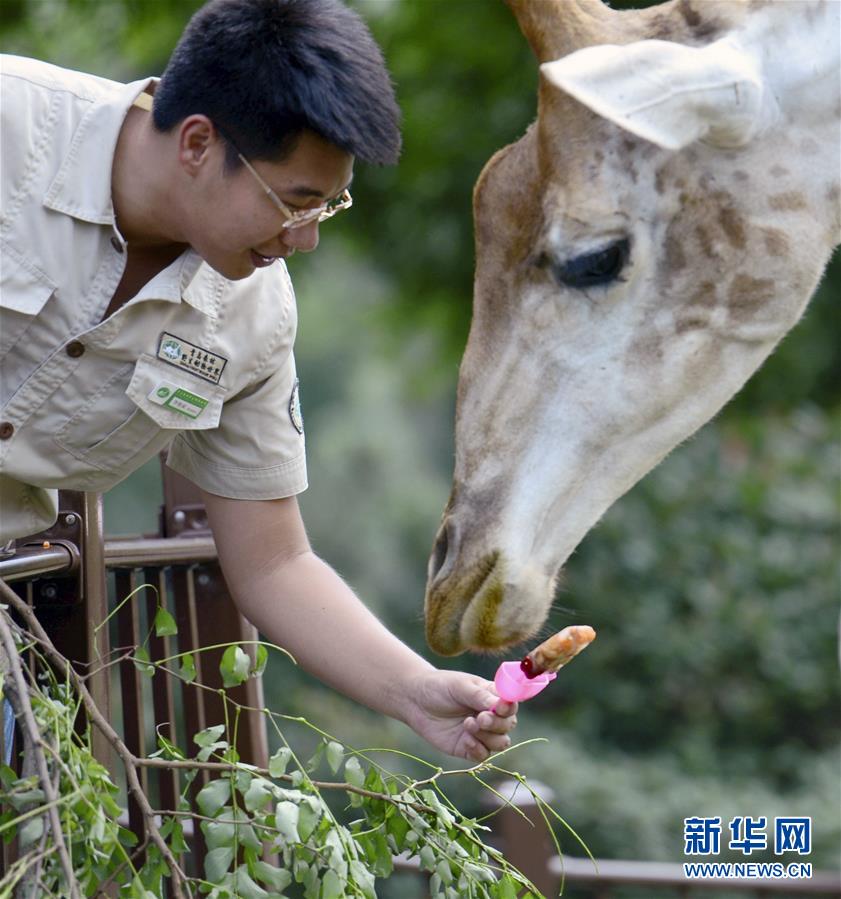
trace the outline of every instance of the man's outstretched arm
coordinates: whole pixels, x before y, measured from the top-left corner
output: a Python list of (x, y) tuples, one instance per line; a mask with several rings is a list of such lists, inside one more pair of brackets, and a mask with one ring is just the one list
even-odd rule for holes
[[(202, 492), (223, 570), (239, 610), (271, 641), (288, 650), (305, 670), (349, 697), (377, 711), (402, 720), (433, 745), (450, 754), (479, 761), (510, 744), (507, 734), (516, 724), (516, 706), (498, 700), (490, 682), (474, 675), (437, 669), (390, 633), (331, 568), (314, 554), (308, 542), (296, 498), (260, 501), (230, 499)], [(497, 703), (497, 714), (485, 711)]]

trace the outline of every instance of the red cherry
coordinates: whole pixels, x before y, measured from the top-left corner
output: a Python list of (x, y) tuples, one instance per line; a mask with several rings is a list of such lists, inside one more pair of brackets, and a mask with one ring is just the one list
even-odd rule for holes
[(536, 672), (533, 671), (533, 660), (529, 656), (525, 656), (519, 666), (527, 678), (531, 679), (536, 676)]

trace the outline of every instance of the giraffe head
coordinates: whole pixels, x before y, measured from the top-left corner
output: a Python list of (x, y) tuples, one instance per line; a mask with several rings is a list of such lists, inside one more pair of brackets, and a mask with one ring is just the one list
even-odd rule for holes
[(474, 192), (476, 263), (473, 320), (458, 384), (454, 486), (431, 557), (426, 602), (428, 644), (442, 654), (497, 649), (522, 641), (540, 629), (551, 604), (559, 571), (580, 540), (612, 503), (714, 414), (736, 393), (799, 318), (839, 237), (838, 15), (841, 4), (679, 0), (644, 11), (614, 12), (597, 0), (508, 0), (541, 65), (537, 120), (521, 140), (497, 153), (484, 168)]

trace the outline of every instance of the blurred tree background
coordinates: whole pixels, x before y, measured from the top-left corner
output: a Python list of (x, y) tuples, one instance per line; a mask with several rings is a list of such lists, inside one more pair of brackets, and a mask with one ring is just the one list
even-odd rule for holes
[[(839, 702), (837, 667), (839, 508), (840, 259), (837, 253), (806, 315), (765, 366), (723, 413), (622, 499), (580, 546), (568, 564), (552, 623), (587, 622), (600, 631), (597, 644), (562, 676), (563, 683), (523, 708), (518, 736), (548, 738), (513, 755), (511, 765), (553, 787), (558, 808), (598, 856), (681, 860), (684, 816), (812, 815), (815, 865), (838, 866)], [(490, 154), (521, 135), (535, 113), (536, 65), (509, 12), (498, 0), (355, 0), (385, 50), (404, 112), (405, 153), (397, 169), (358, 168), (353, 211), (325, 226), (317, 254), (290, 260), (301, 312), (297, 359), (307, 428), (311, 488), (301, 499), (312, 542), (396, 632), (423, 654), (422, 601), (426, 559), (449, 488), (456, 369), (469, 324), (473, 257), (470, 197), (473, 183)], [(159, 73), (197, 0), (0, 0), (2, 49), (121, 80)], [(279, 709), (305, 715), (355, 745), (418, 748), (410, 732), (346, 701), (279, 662), (265, 677), (269, 702)], [(112, 532), (135, 533), (154, 528), (157, 468), (150, 464), (107, 497), (107, 523)], [(491, 676), (497, 660), (463, 658), (441, 662)], [(468, 792), (456, 798), (467, 808), (477, 797)], [(581, 852), (569, 838), (563, 845), (573, 855)]]

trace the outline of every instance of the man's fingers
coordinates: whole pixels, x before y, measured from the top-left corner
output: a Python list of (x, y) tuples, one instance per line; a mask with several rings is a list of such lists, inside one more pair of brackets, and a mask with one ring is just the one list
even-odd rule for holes
[(506, 717), (512, 715), (516, 715), (518, 708), (518, 703), (514, 702), (508, 702), (500, 698), (496, 703), (493, 711), (498, 716)]
[(506, 717), (501, 717), (497, 714), (485, 711), (476, 716), (476, 720), (480, 729), (486, 731), (494, 733), (509, 733), (517, 724), (517, 720), (516, 715), (510, 715)]

